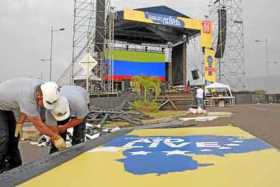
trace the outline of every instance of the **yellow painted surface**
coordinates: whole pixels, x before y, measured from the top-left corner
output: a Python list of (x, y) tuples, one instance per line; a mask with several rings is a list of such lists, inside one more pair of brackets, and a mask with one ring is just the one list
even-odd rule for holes
[[(89, 186), (108, 187), (112, 186), (117, 187), (153, 187), (163, 186), (171, 187), (173, 186), (210, 187), (272, 187), (279, 186), (280, 182), (279, 172), (280, 166), (280, 156), (279, 151), (273, 148), (265, 149), (264, 150), (238, 154), (228, 154), (222, 157), (213, 155), (192, 155), (194, 159), (200, 163), (213, 163), (213, 165), (206, 167), (201, 167), (195, 170), (189, 170), (181, 172), (176, 172), (159, 175), (155, 174), (136, 175), (126, 171), (123, 164), (117, 160), (124, 158), (123, 151), (126, 148), (120, 148), (117, 152), (96, 151), (89, 151), (41, 175), (30, 180), (19, 186), (32, 186), (36, 187), (40, 186), (53, 187)], [(235, 127), (226, 126), (226, 127), (193, 128), (161, 129), (138, 130), (128, 134), (134, 136), (171, 136), (173, 137), (203, 135), (226, 136), (237, 136), (244, 140), (255, 137)]]
[[(204, 74), (205, 80), (213, 83), (216, 82), (217, 66), (217, 62), (215, 56), (215, 51), (211, 49), (206, 48), (205, 50), (204, 57)], [(209, 58), (213, 59), (212, 60), (211, 64), (210, 62), (209, 64)]]

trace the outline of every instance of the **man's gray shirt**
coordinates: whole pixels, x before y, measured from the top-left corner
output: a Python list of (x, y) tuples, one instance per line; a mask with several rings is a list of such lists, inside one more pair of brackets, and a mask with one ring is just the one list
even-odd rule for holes
[(19, 111), (25, 113), (26, 115), (33, 116), (40, 116), (35, 99), (35, 91), (36, 87), (43, 83), (42, 81), (38, 79), (24, 78), (16, 78), (9, 80), (5, 81), (0, 84), (0, 110), (19, 112)]
[(70, 107), (71, 118), (72, 117), (83, 118), (87, 115), (89, 111), (88, 109), (89, 99), (89, 95), (87, 91), (83, 88), (78, 86), (63, 86), (60, 91), (60, 94), (65, 97), (66, 97), (69, 103)]

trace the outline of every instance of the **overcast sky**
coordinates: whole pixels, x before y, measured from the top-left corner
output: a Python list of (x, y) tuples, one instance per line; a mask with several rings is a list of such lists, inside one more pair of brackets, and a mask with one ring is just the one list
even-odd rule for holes
[[(65, 27), (66, 31), (54, 33), (54, 77), (58, 78), (67, 65), (71, 63), (72, 40), (73, 1), (69, 0), (0, 0), (0, 56), (1, 62), (0, 77), (0, 81), (8, 79), (17, 76), (23, 76), (40, 77), (42, 73), (44, 79), (48, 79), (49, 71), (49, 63), (39, 61), (43, 58), (49, 58), (50, 50), (50, 28), (52, 24), (56, 28)], [(245, 30), (246, 64), (246, 68), (247, 76), (261, 76), (265, 74), (264, 55), (264, 48), (263, 44), (253, 42), (257, 39), (262, 40), (266, 37), (268, 38), (269, 58), (272, 61), (278, 61), (279, 64), (269, 64), (270, 74), (276, 75), (280, 75), (280, 39), (278, 35), (280, 27), (279, 13), (280, 5), (280, 1), (266, 0), (247, 0), (243, 2)], [(152, 6), (165, 5), (175, 9), (193, 18), (203, 19), (204, 15), (208, 14), (208, 0), (143, 0), (139, 1), (123, 0), (112, 0), (112, 4), (119, 9), (126, 7), (131, 8), (136, 8)]]

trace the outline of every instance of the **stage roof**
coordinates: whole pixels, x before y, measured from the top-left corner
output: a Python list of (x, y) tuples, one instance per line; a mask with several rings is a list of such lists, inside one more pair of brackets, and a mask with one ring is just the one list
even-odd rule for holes
[[(115, 40), (128, 42), (129, 43), (135, 43), (139, 44), (143, 43), (166, 44), (170, 42), (174, 44), (183, 40), (187, 37), (198, 35), (200, 31), (190, 29), (175, 27), (167, 25), (154, 24), (148, 23), (143, 23), (135, 21), (130, 21), (124, 20), (124, 11), (119, 11), (116, 13), (115, 26)], [(156, 6), (154, 7), (140, 8), (134, 10), (140, 11), (163, 15), (166, 16), (178, 17), (189, 18), (189, 17), (177, 11), (166, 6)]]

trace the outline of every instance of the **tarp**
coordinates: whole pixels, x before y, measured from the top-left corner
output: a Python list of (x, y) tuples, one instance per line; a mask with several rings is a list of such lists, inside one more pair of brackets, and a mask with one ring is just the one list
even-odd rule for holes
[(231, 86), (220, 83), (216, 83), (218, 82), (211, 84), (207, 86), (206, 85), (206, 89), (210, 89), (223, 88), (230, 89), (230, 87)]
[(211, 84), (205, 87), (207, 89), (224, 89), (229, 91), (231, 97), (232, 95), (231, 89), (229, 85), (227, 85), (220, 83), (216, 82), (216, 83)]

